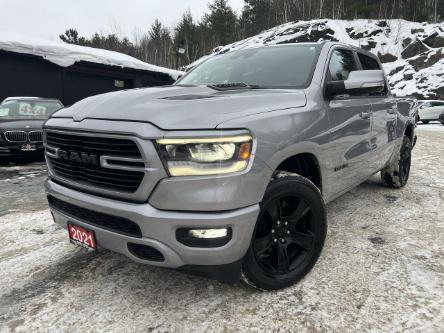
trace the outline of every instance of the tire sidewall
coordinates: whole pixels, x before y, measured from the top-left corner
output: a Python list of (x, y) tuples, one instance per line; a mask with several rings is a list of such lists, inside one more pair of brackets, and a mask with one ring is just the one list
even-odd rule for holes
[(398, 161), (399, 167), (398, 174), (401, 174), (401, 163), (402, 153), (406, 147), (407, 148), (408, 148), (410, 155), (410, 163), (408, 175), (405, 179), (399, 179), (399, 182), (402, 188), (403, 187), (407, 184), (410, 176), (411, 166), (412, 148), (412, 144), (410, 140), (407, 136), (404, 136), (403, 141), (400, 152), (400, 156), (399, 163)]

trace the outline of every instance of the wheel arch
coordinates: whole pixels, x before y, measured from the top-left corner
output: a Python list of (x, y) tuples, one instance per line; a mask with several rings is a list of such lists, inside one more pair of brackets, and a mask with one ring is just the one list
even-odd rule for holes
[(295, 173), (308, 179), (322, 191), (322, 173), (320, 165), (319, 160), (316, 155), (310, 152), (302, 152), (289, 156), (288, 156), (280, 161), (275, 170), (275, 172), (280, 171)]

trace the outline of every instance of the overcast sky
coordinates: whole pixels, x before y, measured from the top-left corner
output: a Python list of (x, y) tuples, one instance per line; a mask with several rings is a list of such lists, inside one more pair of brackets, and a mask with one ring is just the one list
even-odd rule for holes
[[(80, 34), (88, 37), (95, 32), (107, 33), (112, 31), (112, 27), (117, 25), (120, 29), (122, 34), (132, 38), (135, 29), (147, 29), (156, 17), (169, 27), (174, 27), (183, 12), (189, 8), (195, 18), (201, 18), (207, 7), (209, 0), (76, 0), (0, 0), (0, 31), (10, 31), (54, 40), (69, 27), (76, 27)], [(239, 13), (243, 5), (243, 0), (229, 0), (230, 5)]]

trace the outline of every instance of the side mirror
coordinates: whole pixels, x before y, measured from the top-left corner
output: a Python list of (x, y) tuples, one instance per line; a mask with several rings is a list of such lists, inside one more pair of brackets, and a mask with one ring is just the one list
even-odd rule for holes
[(348, 79), (344, 81), (333, 81), (327, 82), (326, 91), (326, 95), (329, 97), (334, 97), (340, 95), (362, 95), (374, 93), (378, 93), (384, 91), (385, 87), (385, 79), (384, 74), (382, 70), (362, 70), (358, 71), (354, 71), (350, 72)]

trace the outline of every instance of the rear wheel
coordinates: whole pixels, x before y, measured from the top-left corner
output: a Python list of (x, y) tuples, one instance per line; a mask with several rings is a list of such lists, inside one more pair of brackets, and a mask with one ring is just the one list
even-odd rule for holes
[(404, 187), (407, 183), (409, 178), (411, 165), (411, 159), (412, 145), (410, 139), (406, 136), (404, 136), (402, 145), (396, 162), (392, 165), (385, 169), (381, 171), (381, 179), (387, 186), (395, 188), (399, 188)]
[(261, 203), (261, 209), (249, 249), (243, 261), (242, 276), (244, 281), (256, 288), (264, 290), (275, 290), (290, 286), (306, 275), (312, 268), (318, 259), (324, 244), (327, 228), (325, 208), (319, 189), (307, 179), (298, 175), (292, 175), (284, 174), (287, 176), (275, 179), (270, 184)]

